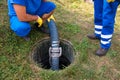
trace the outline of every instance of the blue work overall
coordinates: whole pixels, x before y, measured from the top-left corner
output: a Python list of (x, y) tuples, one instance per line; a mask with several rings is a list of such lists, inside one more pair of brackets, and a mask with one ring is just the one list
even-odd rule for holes
[(27, 36), (31, 30), (31, 26), (30, 26), (29, 22), (25, 22), (19, 21), (19, 20), (13, 7), (13, 4), (17, 4), (23, 6), (27, 7), (26, 8), (26, 10), (27, 14), (36, 15), (40, 16), (40, 17), (44, 14), (46, 13), (47, 14), (54, 10), (56, 7), (56, 5), (54, 3), (50, 2), (44, 2), (40, 0), (8, 0), (8, 10), (9, 10), (8, 14), (10, 18), (10, 27), (16, 34), (17, 35), (21, 37)]

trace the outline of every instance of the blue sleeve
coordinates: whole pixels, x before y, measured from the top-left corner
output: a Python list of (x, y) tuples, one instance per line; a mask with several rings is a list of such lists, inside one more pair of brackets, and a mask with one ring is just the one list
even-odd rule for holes
[(10, 3), (13, 4), (18, 4), (24, 6), (25, 6), (25, 0), (10, 0)]

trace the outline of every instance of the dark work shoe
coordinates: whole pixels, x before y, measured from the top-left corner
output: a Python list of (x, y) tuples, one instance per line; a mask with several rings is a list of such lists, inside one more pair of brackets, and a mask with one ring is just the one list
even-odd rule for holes
[(38, 27), (38, 23), (35, 23), (34, 26), (34, 28), (32, 28), (43, 33), (49, 34), (50, 33), (48, 28), (47, 28), (43, 25), (40, 27)]
[(49, 32), (50, 34), (49, 29), (47, 29), (43, 26), (41, 26), (39, 30), (44, 33), (49, 34)]
[(26, 40), (26, 41), (30, 41), (30, 37), (26, 36), (22, 38)]
[(96, 40), (101, 40), (93, 34), (88, 34), (87, 36), (89, 39)]
[(108, 51), (108, 49), (100, 48), (99, 48), (96, 53), (96, 55), (101, 56), (105, 56)]

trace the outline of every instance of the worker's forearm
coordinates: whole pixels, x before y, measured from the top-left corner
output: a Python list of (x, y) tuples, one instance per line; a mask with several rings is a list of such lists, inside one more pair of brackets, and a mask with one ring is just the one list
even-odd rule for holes
[(18, 18), (20, 19), (18, 20), (28, 22), (32, 21), (36, 21), (38, 18), (38, 16), (37, 15), (33, 15), (27, 14)]

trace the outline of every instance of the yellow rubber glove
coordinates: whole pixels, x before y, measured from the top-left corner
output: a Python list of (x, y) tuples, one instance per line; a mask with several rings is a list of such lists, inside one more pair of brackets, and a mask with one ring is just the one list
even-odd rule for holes
[(41, 26), (43, 23), (42, 17), (41, 19), (38, 15), (38, 19), (35, 21), (39, 24), (38, 27), (42, 27)]
[(51, 19), (55, 21), (55, 19), (53, 15), (52, 15), (47, 19), (48, 21), (49, 23)]
[(107, 0), (107, 2), (110, 2), (108, 3), (113, 2), (116, 0)]

